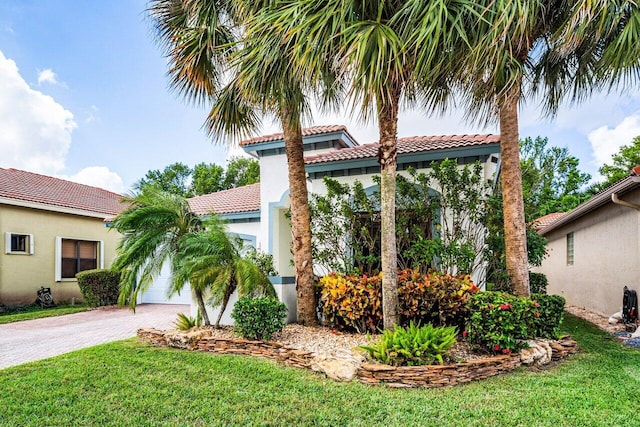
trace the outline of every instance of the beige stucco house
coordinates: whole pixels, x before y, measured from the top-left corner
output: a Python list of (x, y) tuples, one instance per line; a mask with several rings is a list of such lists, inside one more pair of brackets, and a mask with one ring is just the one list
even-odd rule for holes
[(636, 175), (640, 171), (640, 167), (638, 171), (597, 194), (565, 215), (556, 216), (554, 220), (542, 227), (538, 232), (548, 239), (548, 257), (543, 261), (542, 266), (533, 270), (546, 274), (549, 282), (548, 293), (561, 295), (566, 298), (568, 304), (579, 306), (604, 315), (610, 315), (621, 310), (624, 285), (640, 292), (640, 176)]
[(123, 207), (120, 203), (121, 195), (102, 189), (20, 170), (0, 168), (0, 231), (3, 247), (0, 253), (0, 305), (21, 305), (35, 302), (37, 290), (42, 286), (50, 288), (55, 302), (82, 298), (74, 275), (80, 271), (95, 268), (108, 268), (114, 257), (119, 235), (115, 230), (110, 231), (104, 219), (115, 216)]

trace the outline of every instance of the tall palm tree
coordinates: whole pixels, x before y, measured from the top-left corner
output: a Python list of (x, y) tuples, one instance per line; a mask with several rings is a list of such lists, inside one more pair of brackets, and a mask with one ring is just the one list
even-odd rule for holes
[[(146, 186), (138, 195), (124, 198), (129, 207), (116, 216), (112, 225), (123, 236), (118, 245), (112, 268), (121, 272), (121, 288), (118, 301), (121, 306), (127, 303), (134, 310), (137, 303), (138, 296), (146, 290), (160, 273), (163, 265), (178, 254), (181, 241), (186, 235), (201, 230), (203, 226), (201, 218), (190, 210), (186, 199), (180, 196), (164, 192), (152, 186)], [(194, 294), (199, 306), (204, 306), (202, 289), (195, 288)], [(187, 282), (183, 281), (179, 286), (174, 286), (173, 292), (179, 292)], [(201, 311), (204, 323), (210, 324), (206, 311)]]
[(570, 43), (556, 36), (577, 30), (584, 36), (590, 18), (584, 15), (574, 22), (575, 26), (570, 30), (572, 20), (577, 18), (571, 13), (578, 2), (567, 0), (488, 0), (474, 3), (477, 8), (475, 13), (479, 16), (469, 36), (470, 52), (458, 66), (461, 89), (471, 107), (471, 114), (479, 114), (480, 118), (489, 121), (498, 121), (501, 135), (501, 171), (507, 272), (515, 294), (525, 296), (530, 295), (526, 238), (526, 232), (519, 153), (518, 108), (522, 101), (540, 96), (544, 101), (544, 113), (553, 114), (570, 91), (576, 101), (591, 91), (597, 71), (596, 61), (599, 56), (600, 38), (589, 36), (580, 43)]
[[(303, 80), (294, 75), (285, 53), (288, 44), (283, 44), (281, 35), (272, 32), (268, 37), (264, 36), (258, 44), (244, 42), (245, 35), (259, 29), (251, 26), (253, 21), (251, 17), (270, 7), (274, 2), (182, 0), (153, 0), (149, 11), (157, 29), (158, 37), (165, 46), (169, 57), (172, 86), (189, 99), (199, 102), (213, 100), (213, 106), (206, 122), (207, 129), (215, 138), (224, 135), (242, 138), (259, 128), (261, 114), (272, 114), (282, 124), (289, 175), (294, 263), (295, 268), (299, 323), (310, 325), (317, 323), (311, 245), (310, 219), (303, 151), (301, 117), (308, 110), (305, 97)], [(222, 84), (225, 73), (231, 81), (226, 85)]]
[(378, 157), (381, 170), (381, 204), (382, 280), (384, 327), (391, 328), (399, 322), (399, 305), (397, 287), (397, 253), (395, 229), (395, 191), (397, 160), (397, 133), (398, 113), (401, 102), (432, 107), (445, 101), (449, 93), (445, 72), (448, 56), (456, 54), (455, 45), (465, 39), (466, 26), (463, 18), (472, 6), (465, 2), (448, 2), (443, 0), (426, 3), (420, 0), (398, 1), (355, 1), (331, 0), (320, 2), (313, 0), (300, 0), (275, 8), (261, 23), (262, 27), (274, 25), (287, 37), (296, 39), (292, 49), (292, 60), (302, 74), (313, 77), (323, 75), (319, 71), (329, 63), (335, 72), (349, 81), (349, 94), (354, 105), (360, 105), (362, 117), (366, 120), (374, 114), (378, 122), (380, 147)]
[[(206, 291), (209, 296), (209, 305), (220, 308), (215, 325), (218, 326), (232, 294), (237, 290), (239, 297), (248, 296), (269, 296), (276, 297), (275, 289), (265, 274), (251, 261), (242, 257), (239, 250), (241, 243), (234, 242), (229, 236), (223, 224), (213, 215), (204, 225), (204, 230), (187, 234), (181, 239), (178, 252), (174, 257), (172, 264), (174, 273), (171, 292), (177, 292), (183, 287), (184, 283), (188, 281), (195, 292), (201, 292)], [(204, 303), (198, 308), (202, 314), (206, 312)]]

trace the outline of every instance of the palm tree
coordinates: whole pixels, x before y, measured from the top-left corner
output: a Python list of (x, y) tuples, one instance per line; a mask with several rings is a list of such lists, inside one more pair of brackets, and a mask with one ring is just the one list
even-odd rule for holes
[[(598, 7), (590, 2), (592, 15), (573, 13), (578, 2), (563, 0), (546, 1), (536, 0), (489, 0), (476, 3), (478, 18), (469, 37), (470, 51), (458, 65), (460, 87), (471, 108), (471, 114), (479, 114), (480, 120), (498, 121), (501, 135), (501, 170), (507, 273), (516, 295), (526, 296), (530, 295), (524, 210), (519, 152), (518, 107), (522, 100), (539, 96), (545, 101), (543, 105), (546, 114), (553, 114), (570, 91), (574, 100), (580, 100), (596, 86), (597, 65), (602, 37), (589, 30), (590, 25), (600, 26), (602, 22), (592, 17)], [(576, 35), (581, 35), (581, 43), (574, 43)], [(571, 35), (563, 40), (558, 34)]]
[(292, 60), (304, 75), (316, 79), (324, 74), (319, 71), (329, 63), (335, 72), (349, 81), (349, 94), (354, 103), (361, 105), (362, 118), (368, 120), (374, 111), (378, 122), (380, 147), (378, 157), (381, 170), (381, 218), (383, 314), (385, 328), (391, 328), (399, 322), (399, 305), (397, 287), (397, 253), (395, 229), (395, 194), (397, 155), (397, 134), (398, 112), (401, 101), (410, 104), (421, 103), (428, 107), (434, 107), (447, 99), (449, 92), (444, 74), (448, 56), (457, 54), (453, 47), (464, 38), (466, 27), (463, 19), (472, 6), (464, 2), (428, 1), (412, 0), (403, 2), (330, 0), (323, 2), (303, 0), (274, 9), (261, 24), (262, 28), (273, 25), (292, 42)]
[[(185, 282), (189, 282), (193, 291), (201, 294), (205, 292), (209, 294), (209, 305), (216, 307), (221, 306), (215, 325), (218, 326), (232, 294), (237, 290), (239, 297), (248, 296), (269, 296), (276, 297), (275, 289), (264, 273), (253, 263), (240, 255), (238, 243), (232, 241), (221, 222), (213, 215), (204, 225), (205, 229), (201, 231), (187, 234), (181, 239), (178, 252), (173, 259), (173, 268), (172, 293), (180, 290)], [(201, 313), (207, 313), (204, 304), (198, 306)]]
[[(145, 186), (138, 195), (126, 198), (124, 201), (129, 207), (116, 216), (112, 227), (122, 234), (112, 266), (114, 270), (121, 271), (121, 288), (118, 301), (121, 306), (129, 302), (129, 306), (134, 310), (139, 295), (145, 291), (159, 274), (164, 263), (170, 261), (178, 254), (182, 239), (186, 236), (202, 229), (203, 225), (201, 218), (190, 210), (186, 199), (180, 196), (164, 192), (152, 186)], [(199, 306), (204, 306), (202, 289), (194, 288), (194, 295)], [(186, 283), (186, 279), (178, 286), (174, 285), (172, 292), (179, 292)], [(206, 311), (201, 311), (204, 323), (210, 324)]]
[[(295, 267), (299, 323), (310, 325), (317, 324), (311, 245), (310, 219), (303, 151), (301, 117), (308, 110), (305, 97), (303, 80), (294, 75), (286, 54), (287, 44), (282, 43), (282, 36), (272, 32), (269, 37), (263, 36), (259, 43), (247, 43), (243, 41), (246, 34), (259, 30), (251, 26), (253, 21), (250, 17), (261, 12), (273, 2), (209, 1), (154, 0), (149, 10), (158, 34), (168, 53), (172, 86), (186, 97), (197, 102), (213, 101), (213, 106), (206, 122), (209, 133), (218, 138), (222, 135), (242, 138), (259, 128), (261, 114), (271, 114), (279, 120), (283, 129), (289, 176), (294, 263)], [(232, 78), (229, 84), (222, 86), (224, 72)]]

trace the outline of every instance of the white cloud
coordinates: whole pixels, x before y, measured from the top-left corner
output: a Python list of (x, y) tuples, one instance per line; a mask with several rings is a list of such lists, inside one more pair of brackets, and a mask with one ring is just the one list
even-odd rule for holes
[[(61, 174), (65, 168), (65, 162), (72, 140), (72, 133), (77, 127), (73, 114), (58, 103), (51, 97), (31, 88), (22, 77), (15, 62), (6, 58), (0, 50), (0, 167), (11, 167), (58, 177), (111, 190), (120, 193), (125, 189), (122, 180), (118, 174), (103, 166), (94, 166), (88, 167), (71, 176)], [(51, 82), (45, 74), (43, 81)], [(92, 111), (97, 112), (97, 108), (92, 107)]]
[(45, 69), (43, 70), (38, 72), (38, 77), (37, 82), (39, 86), (43, 83), (49, 83), (55, 85), (60, 85), (60, 83), (58, 82), (56, 73), (52, 70), (50, 69)]
[(98, 187), (122, 194), (126, 190), (122, 178), (116, 173), (103, 166), (91, 166), (83, 169), (76, 174), (69, 176), (58, 176), (61, 178), (80, 183), (93, 186)]
[(621, 146), (630, 144), (633, 138), (640, 135), (640, 111), (626, 117), (615, 127), (603, 126), (594, 130), (587, 135), (592, 147), (594, 160), (596, 164), (601, 165), (605, 163), (611, 164), (611, 159), (612, 155), (618, 152)]
[(77, 126), (72, 113), (56, 102), (53, 98), (31, 88), (22, 77), (15, 62), (7, 58), (0, 52), (0, 166), (19, 168), (46, 174), (54, 174), (64, 168), (65, 159), (71, 143), (71, 134)]

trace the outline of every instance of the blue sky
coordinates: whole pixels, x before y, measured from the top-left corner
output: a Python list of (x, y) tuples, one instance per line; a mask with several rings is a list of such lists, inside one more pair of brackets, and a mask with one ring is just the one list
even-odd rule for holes
[[(161, 169), (177, 160), (192, 166), (201, 161), (223, 164), (230, 153), (223, 147), (212, 143), (200, 128), (208, 111), (187, 104), (168, 88), (167, 67), (160, 48), (154, 41), (150, 23), (145, 14), (146, 0), (3, 0), (0, 4), (0, 167), (12, 167), (65, 178), (124, 192), (150, 169)], [(569, 147), (571, 153), (581, 158), (581, 168), (595, 176), (598, 167), (618, 149), (640, 133), (640, 95), (636, 87), (623, 94), (596, 94), (586, 103), (574, 108), (564, 107), (553, 120), (541, 119), (535, 102), (522, 107), (520, 121), (520, 136), (547, 136), (553, 145)], [(498, 133), (497, 126), (482, 127), (463, 122), (462, 111), (453, 111), (445, 117), (429, 118), (421, 111), (403, 111), (399, 125), (399, 136), (465, 133)], [(361, 144), (377, 140), (376, 123), (363, 124), (346, 112), (330, 115), (315, 115), (312, 124), (345, 124)], [(277, 132), (279, 127), (266, 118), (263, 133)]]

